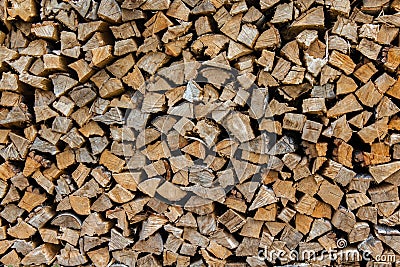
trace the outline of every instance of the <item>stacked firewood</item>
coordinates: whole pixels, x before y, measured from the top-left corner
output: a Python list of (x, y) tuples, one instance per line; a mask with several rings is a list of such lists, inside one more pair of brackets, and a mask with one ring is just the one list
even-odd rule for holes
[[(306, 266), (360, 266), (367, 262), (372, 266), (392, 266), (392, 262), (400, 263), (400, 212), (399, 208), (400, 162), (400, 80), (398, 73), (400, 62), (400, 0), (123, 0), (1, 0), (0, 41), (0, 263), (9, 266), (32, 265), (83, 266), (254, 266), (302, 264)], [(365, 257), (330, 257), (331, 252), (362, 255)]]

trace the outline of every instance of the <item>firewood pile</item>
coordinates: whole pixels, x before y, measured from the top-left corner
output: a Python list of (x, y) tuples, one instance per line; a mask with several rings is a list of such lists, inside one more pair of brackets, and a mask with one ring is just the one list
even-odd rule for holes
[(400, 212), (399, 208), (400, 162), (400, 80), (398, 73), (400, 62), (400, 0), (112, 0), (2, 0), (0, 36), (0, 263), (6, 266), (203, 266), (386, 266), (400, 263)]

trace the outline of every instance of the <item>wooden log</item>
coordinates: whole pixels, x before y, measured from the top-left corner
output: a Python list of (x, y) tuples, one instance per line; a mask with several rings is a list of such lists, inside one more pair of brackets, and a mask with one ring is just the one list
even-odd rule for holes
[(376, 60), (381, 49), (381, 46), (365, 38), (364, 37), (358, 45), (357, 48), (358, 52), (359, 51), (364, 55), (369, 58), (373, 60)]
[(298, 31), (305, 29), (312, 29), (319, 28), (324, 26), (324, 16), (323, 9), (322, 7), (318, 7), (309, 10), (301, 16), (294, 21), (291, 26), (291, 30)]
[(112, 0), (102, 0), (99, 5), (97, 13), (98, 16), (102, 19), (112, 23), (120, 22), (122, 18), (122, 15), (120, 7), (116, 1)]
[(176, 0), (172, 2), (168, 9), (166, 13), (167, 16), (170, 16), (184, 21), (188, 21), (189, 19), (190, 9), (180, 0)]
[(68, 65), (68, 67), (72, 68), (77, 74), (80, 82), (84, 82), (86, 81), (93, 75), (94, 71), (85, 60), (81, 59), (77, 61)]
[(275, 27), (271, 27), (271, 28), (265, 31), (261, 34), (260, 35), (257, 40), (254, 47), (256, 50), (260, 50), (270, 48), (274, 48), (278, 46), (279, 46), (280, 42), (281, 42), (280, 35), (276, 28)]
[(340, 229), (348, 233), (350, 233), (353, 229), (356, 222), (354, 214), (350, 211), (346, 210), (342, 208), (335, 212), (335, 213), (332, 219), (332, 224), (339, 229)]
[(231, 210), (228, 210), (227, 212), (222, 215), (218, 218), (218, 221), (227, 227), (227, 228), (231, 233), (234, 232), (238, 231), (246, 222), (246, 220), (238, 214), (235, 212)]
[(353, 72), (356, 65), (355, 64), (351, 59), (351, 58), (346, 55), (340, 53), (336, 51), (333, 51), (330, 56), (329, 63), (334, 66), (342, 70), (348, 75), (352, 73)]
[(22, 259), (21, 264), (51, 264), (58, 251), (57, 247), (51, 244), (47, 243), (44, 244), (37, 247), (31, 251)]

